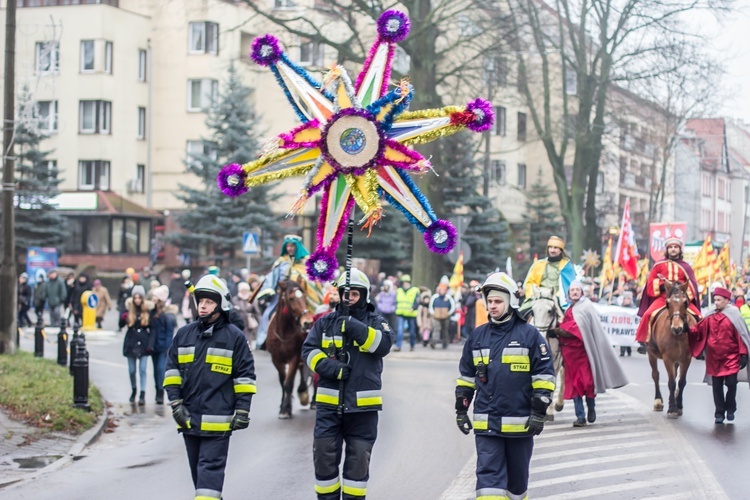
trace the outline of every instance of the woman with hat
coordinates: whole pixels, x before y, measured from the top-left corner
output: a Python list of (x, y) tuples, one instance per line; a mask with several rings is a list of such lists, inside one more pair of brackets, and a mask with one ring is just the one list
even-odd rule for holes
[(162, 285), (153, 290), (152, 295), (152, 299), (154, 303), (154, 309), (153, 318), (151, 322), (151, 329), (153, 340), (153, 350), (151, 355), (154, 371), (154, 378), (156, 391), (155, 404), (163, 404), (164, 398), (164, 391), (163, 386), (167, 355), (168, 350), (172, 343), (174, 332), (176, 325), (176, 314), (178, 310), (177, 306), (171, 304), (169, 299), (170, 291), (169, 286)]
[(132, 288), (132, 296), (126, 300), (127, 312), (120, 317), (120, 328), (128, 326), (123, 343), (123, 355), (127, 358), (132, 392), (129, 401), (133, 404), (137, 392), (136, 377), (136, 363), (138, 363), (138, 370), (140, 378), (140, 396), (138, 402), (139, 407), (145, 405), (145, 389), (147, 374), (147, 363), (148, 355), (153, 351), (154, 343), (154, 338), (151, 334), (151, 312), (154, 308), (154, 304), (144, 298), (146, 294), (143, 286), (137, 285)]

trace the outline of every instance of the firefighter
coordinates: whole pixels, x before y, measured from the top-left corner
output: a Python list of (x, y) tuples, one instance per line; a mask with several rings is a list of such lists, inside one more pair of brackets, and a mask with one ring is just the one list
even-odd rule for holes
[[(366, 495), (371, 452), (377, 436), (378, 412), (382, 407), (381, 385), (382, 359), (390, 350), (393, 341), (390, 326), (386, 320), (374, 312), (374, 306), (369, 302), (370, 282), (364, 273), (354, 268), (350, 272), (349, 311), (347, 316), (340, 304), (334, 312), (320, 318), (314, 325), (303, 344), (302, 355), (309, 367), (320, 376), (315, 400), (317, 404), (313, 446), (315, 477), (315, 489), (318, 499), (325, 500), (340, 499), (342, 494), (344, 499), (364, 499)], [(339, 280), (337, 286), (343, 302), (346, 273)], [(346, 445), (342, 479), (338, 477), (344, 441)]]
[(203, 500), (221, 499), (230, 437), (233, 431), (248, 428), (252, 395), (256, 393), (256, 387), (253, 357), (241, 330), (229, 323), (228, 315), (232, 305), (228, 289), (224, 281), (210, 274), (200, 279), (195, 288), (194, 294), (198, 304), (198, 320), (182, 327), (175, 336), (168, 352), (164, 384), (179, 432), (183, 434), (195, 490), (195, 498)]
[(542, 433), (546, 410), (555, 387), (555, 375), (549, 346), (539, 332), (518, 315), (519, 297), (517, 284), (507, 274), (499, 272), (489, 275), (481, 288), (483, 299), (488, 311), (489, 322), (474, 329), (465, 344), (459, 366), (460, 375), (455, 391), (458, 428), (468, 435), (473, 425), (468, 416), (469, 406), (474, 398), (474, 428), (477, 453), (477, 475), (476, 500), (503, 498), (521, 499), (526, 498), (534, 435)]

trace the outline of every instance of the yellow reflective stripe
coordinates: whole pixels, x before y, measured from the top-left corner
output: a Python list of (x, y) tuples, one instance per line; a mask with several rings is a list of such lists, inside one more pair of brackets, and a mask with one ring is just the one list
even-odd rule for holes
[(212, 431), (225, 432), (230, 430), (230, 423), (221, 423), (201, 422), (200, 430), (205, 431)]
[(316, 393), (315, 401), (318, 402), (327, 404), (338, 405), (339, 399), (339, 392), (338, 390), (319, 387)]
[(342, 491), (344, 495), (357, 496), (365, 497), (367, 488), (367, 481), (355, 481), (344, 479), (342, 487)]
[(200, 488), (195, 490), (195, 500), (201, 499), (202, 500), (220, 500), (221, 496), (221, 491), (205, 488)]
[(322, 351), (318, 350), (312, 352), (308, 358), (308, 365), (312, 371), (315, 371), (318, 363), (323, 359), (327, 357)]
[(479, 500), (509, 500), (509, 497), (505, 496), (493, 495), (485, 495), (481, 496), (477, 496), (476, 499)]
[(532, 388), (535, 389), (544, 389), (552, 391), (554, 391), (556, 386), (553, 382), (551, 382), (544, 380), (537, 380), (532, 382)]
[(501, 432), (508, 433), (520, 433), (527, 432), (528, 428), (526, 426), (528, 419), (528, 415), (523, 417), (501, 417)]
[(370, 351), (375, 350), (371, 349), (377, 340), (377, 345), (375, 345), (375, 349), (380, 344), (380, 340), (382, 339), (382, 335), (380, 331), (375, 329), (371, 327), (368, 327), (368, 335), (366, 340), (361, 346), (361, 350)]
[(318, 483), (315, 484), (315, 492), (318, 494), (327, 494), (336, 492), (341, 487), (340, 482), (336, 479), (334, 483), (329, 485)]
[(163, 384), (164, 387), (174, 385), (181, 385), (182, 381), (182, 380), (181, 376), (171, 376), (169, 377), (165, 377)]
[(489, 414), (476, 414), (476, 413), (472, 416), (474, 417), (474, 421), (473, 425), (474, 429), (479, 430), (488, 430), (488, 422)]
[(236, 394), (243, 393), (247, 393), (256, 394), (256, 386), (255, 382), (252, 378), (246, 377), (242, 377), (240, 378), (234, 379), (234, 391)]
[(380, 390), (372, 390), (370, 391), (360, 391), (356, 393), (357, 407), (368, 406), (382, 405), (382, 398)]
[(190, 353), (188, 354), (178, 354), (178, 363), (182, 364), (194, 362), (194, 353)]
[(456, 381), (457, 386), (461, 386), (468, 387), (472, 389), (476, 389), (475, 379), (471, 377), (466, 377), (460, 376)]
[(477, 357), (473, 357), (473, 363), (474, 365), (478, 365), (480, 361), (485, 365), (489, 364), (489, 356), (481, 356)]
[(530, 362), (529, 356), (519, 355), (503, 355), (501, 362), (505, 364), (506, 363), (510, 363), (529, 364)]
[(220, 500), (221, 497), (210, 496), (206, 496), (202, 495), (200, 496), (196, 496), (195, 495), (194, 500)]
[(219, 364), (232, 367), (232, 358), (224, 356), (216, 355), (207, 355), (205, 359), (206, 363), (211, 364)]

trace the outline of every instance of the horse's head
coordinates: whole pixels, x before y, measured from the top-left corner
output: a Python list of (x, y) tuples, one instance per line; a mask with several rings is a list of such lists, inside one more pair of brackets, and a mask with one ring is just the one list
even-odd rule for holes
[(281, 310), (287, 309), (289, 312), (304, 330), (308, 329), (312, 323), (312, 318), (307, 307), (307, 299), (305, 294), (297, 282), (291, 281), (280, 281), (278, 285), (280, 293), (279, 303), (282, 309)]
[(667, 310), (669, 315), (671, 333), (674, 335), (680, 335), (688, 330), (688, 305), (689, 301), (687, 292), (689, 283), (680, 284), (676, 284), (665, 279), (665, 293), (667, 306)]
[(544, 334), (550, 329), (557, 327), (559, 317), (558, 306), (554, 292), (554, 290), (545, 288), (539, 288), (534, 286), (533, 290), (530, 323)]

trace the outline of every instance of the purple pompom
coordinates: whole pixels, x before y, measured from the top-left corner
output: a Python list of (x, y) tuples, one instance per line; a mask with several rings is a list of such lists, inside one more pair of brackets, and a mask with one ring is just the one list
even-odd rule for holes
[(245, 183), (247, 177), (241, 165), (234, 163), (223, 167), (217, 177), (217, 182), (219, 187), (224, 194), (231, 197), (237, 197), (247, 192), (248, 188)]
[(323, 249), (318, 249), (311, 254), (306, 262), (306, 266), (308, 277), (316, 281), (328, 281), (332, 280), (338, 267), (338, 263), (334, 252), (328, 253)]
[(377, 22), (377, 30), (381, 39), (389, 43), (396, 43), (405, 39), (409, 32), (410, 26), (410, 22), (408, 18), (404, 13), (394, 10), (388, 10), (381, 15)]
[(262, 66), (270, 66), (276, 64), (282, 54), (282, 50), (279, 44), (279, 40), (272, 35), (268, 34), (257, 38), (253, 41), (250, 54), (251, 59), (258, 64)]
[(472, 101), (467, 105), (466, 110), (472, 112), (475, 116), (475, 120), (466, 125), (469, 129), (476, 132), (480, 132), (488, 130), (493, 126), (495, 119), (493, 108), (491, 102), (479, 98)]
[(427, 247), (433, 252), (443, 254), (449, 253), (457, 243), (457, 233), (455, 228), (449, 221), (443, 220), (435, 220), (424, 233), (424, 240)]

